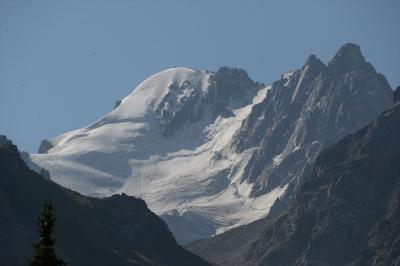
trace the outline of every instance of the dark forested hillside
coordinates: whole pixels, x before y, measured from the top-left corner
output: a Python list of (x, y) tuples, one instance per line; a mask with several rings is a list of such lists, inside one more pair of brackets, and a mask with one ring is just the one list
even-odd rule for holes
[(109, 198), (97, 199), (82, 196), (43, 178), (29, 169), (22, 160), (16, 146), (4, 137), (0, 135), (0, 265), (7, 266), (26, 265), (28, 257), (33, 253), (32, 243), (37, 240), (36, 222), (44, 202), (51, 197), (53, 204), (56, 209), (55, 244), (57, 254), (66, 261), (68, 265), (208, 265), (203, 260), (185, 250), (178, 245), (164, 222), (148, 209), (144, 201), (124, 195), (116, 195)]

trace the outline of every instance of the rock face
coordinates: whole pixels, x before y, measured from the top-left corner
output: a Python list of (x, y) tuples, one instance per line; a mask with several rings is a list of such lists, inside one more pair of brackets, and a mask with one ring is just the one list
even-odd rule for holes
[(112, 109), (116, 109), (121, 103), (121, 100), (117, 100), (114, 105), (114, 108)]
[(400, 105), (398, 104), (391, 109), (385, 112), (377, 119), (356, 133), (349, 136), (324, 150), (317, 159), (311, 174), (304, 179), (290, 208), (275, 218), (268, 217), (251, 224), (230, 231), (209, 240), (195, 242), (189, 246), (190, 250), (213, 262), (224, 265), (398, 265), (400, 261), (400, 185), (400, 139)]
[(213, 113), (215, 117), (219, 115), (225, 117), (233, 115), (233, 110), (230, 109), (229, 103), (233, 100), (238, 100), (241, 98), (246, 98), (249, 92), (253, 92), (258, 89), (265, 87), (264, 85), (253, 81), (244, 70), (236, 68), (222, 67), (210, 78), (210, 87), (209, 92), (206, 98), (206, 101), (211, 104), (213, 109)]
[(396, 103), (400, 101), (400, 86), (398, 86), (395, 91), (394, 94), (393, 100), (395, 104)]
[(66, 189), (52, 182), (45, 179), (28, 168), (20, 157), (17, 147), (4, 137), (0, 135), (0, 265), (9, 266), (26, 265), (27, 259), (33, 253), (32, 243), (37, 241), (36, 222), (44, 203), (50, 196), (56, 209), (56, 223), (55, 232), (57, 253), (70, 265), (208, 265), (205, 261), (189, 253), (178, 245), (164, 222), (148, 209), (144, 201), (124, 195), (115, 195), (109, 198), (98, 199), (86, 197)]
[(144, 81), (113, 110), (90, 126), (63, 134), (43, 144), (43, 154), (31, 154), (32, 161), (50, 172), (51, 179), (66, 187), (91, 196), (109, 196), (115, 193), (124, 193), (143, 198), (151, 209), (167, 221), (178, 241), (184, 243), (218, 234), (237, 226), (249, 223), (266, 216), (274, 202), (286, 191), (285, 195), (274, 210), (286, 208), (304, 175), (312, 169), (315, 159), (323, 148), (365, 125), (393, 103), (392, 92), (384, 77), (376, 72), (372, 66), (364, 60), (359, 47), (353, 44), (348, 44), (340, 48), (332, 60), (326, 65), (315, 56), (310, 56), (303, 67), (299, 70), (282, 75), (281, 79), (267, 86), (251, 80), (245, 71), (240, 69), (223, 67), (216, 72), (201, 71), (184, 68), (174, 68), (155, 74)]
[(43, 139), (38, 149), (38, 153), (41, 154), (47, 153), (47, 151), (51, 149), (52, 147), (53, 149), (53, 146), (51, 142), (49, 140), (45, 139)]
[(173, 83), (169, 86), (168, 91), (163, 97), (157, 107), (156, 113), (159, 117), (161, 131), (164, 137), (170, 137), (186, 123), (194, 123), (199, 121), (208, 110), (211, 110), (213, 120), (219, 116), (225, 117), (234, 116), (233, 110), (230, 109), (229, 104), (232, 100), (239, 99), (255, 93), (262, 85), (250, 79), (248, 75), (244, 70), (235, 68), (222, 67), (215, 73), (208, 72), (209, 78), (206, 89), (199, 84), (189, 80), (184, 81), (180, 84)]
[(392, 92), (389, 85), (384, 77), (376, 72), (370, 63), (366, 62), (358, 46), (353, 44), (347, 44), (340, 48), (332, 60), (326, 65), (313, 55), (308, 58), (306, 64), (299, 70), (283, 75), (281, 80), (273, 83), (265, 99), (253, 108), (251, 112), (235, 135), (231, 143), (232, 149), (238, 152), (254, 147), (256, 151), (252, 156), (244, 171), (243, 179), (247, 179), (254, 183), (252, 195), (257, 196), (289, 182), (296, 187), (300, 178), (309, 171), (322, 148), (359, 129), (391, 105)]

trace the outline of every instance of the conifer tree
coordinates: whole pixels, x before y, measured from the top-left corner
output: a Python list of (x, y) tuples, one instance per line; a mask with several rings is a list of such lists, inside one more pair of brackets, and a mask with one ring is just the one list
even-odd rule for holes
[(30, 266), (63, 266), (67, 264), (64, 261), (56, 256), (54, 249), (55, 240), (53, 237), (54, 228), (55, 224), (54, 209), (50, 200), (45, 202), (42, 213), (38, 220), (38, 227), (39, 239), (37, 243), (33, 244), (34, 249), (35, 253), (33, 257), (29, 259), (28, 264)]

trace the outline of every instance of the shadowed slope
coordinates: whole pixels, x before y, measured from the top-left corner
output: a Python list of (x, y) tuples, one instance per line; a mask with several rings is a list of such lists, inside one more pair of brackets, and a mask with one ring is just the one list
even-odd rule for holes
[(86, 197), (66, 189), (42, 177), (29, 169), (22, 160), (16, 147), (2, 135), (0, 137), (0, 265), (26, 265), (27, 259), (33, 252), (31, 245), (36, 239), (36, 220), (46, 199), (51, 198), (56, 209), (56, 222), (55, 233), (57, 253), (70, 265), (177, 265), (181, 264), (192, 265), (208, 265), (203, 260), (185, 250), (178, 245), (164, 222), (148, 209), (144, 201), (124, 195), (116, 195), (109, 198), (98, 199)]
[(324, 150), (318, 158), (311, 174), (304, 179), (292, 206), (278, 217), (264, 219), (228, 232), (209, 240), (199, 241), (190, 245), (188, 249), (202, 256), (210, 261), (225, 265), (398, 265), (400, 261), (400, 186), (400, 104), (397, 104), (363, 129)]

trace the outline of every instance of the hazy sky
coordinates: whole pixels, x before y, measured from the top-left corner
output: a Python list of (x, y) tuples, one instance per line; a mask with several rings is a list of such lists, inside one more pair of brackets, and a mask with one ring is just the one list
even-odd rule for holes
[(43, 138), (52, 138), (63, 132), (79, 128), (93, 122), (112, 109), (115, 101), (129, 94), (136, 85), (153, 73), (174, 66), (183, 66), (199, 69), (215, 70), (224, 65), (244, 68), (254, 80), (268, 83), (278, 79), (283, 72), (301, 67), (308, 55), (314, 53), (326, 63), (341, 45), (347, 42), (354, 42), (360, 45), (367, 60), (386, 76), (392, 86), (400, 85), (400, 1), (353, 0), (333, 1), (329, 0), (257, 1), (212, 0), (208, 1), (126, 0), (17, 0), (0, 0), (0, 134), (6, 134), (23, 150), (34, 152)]

